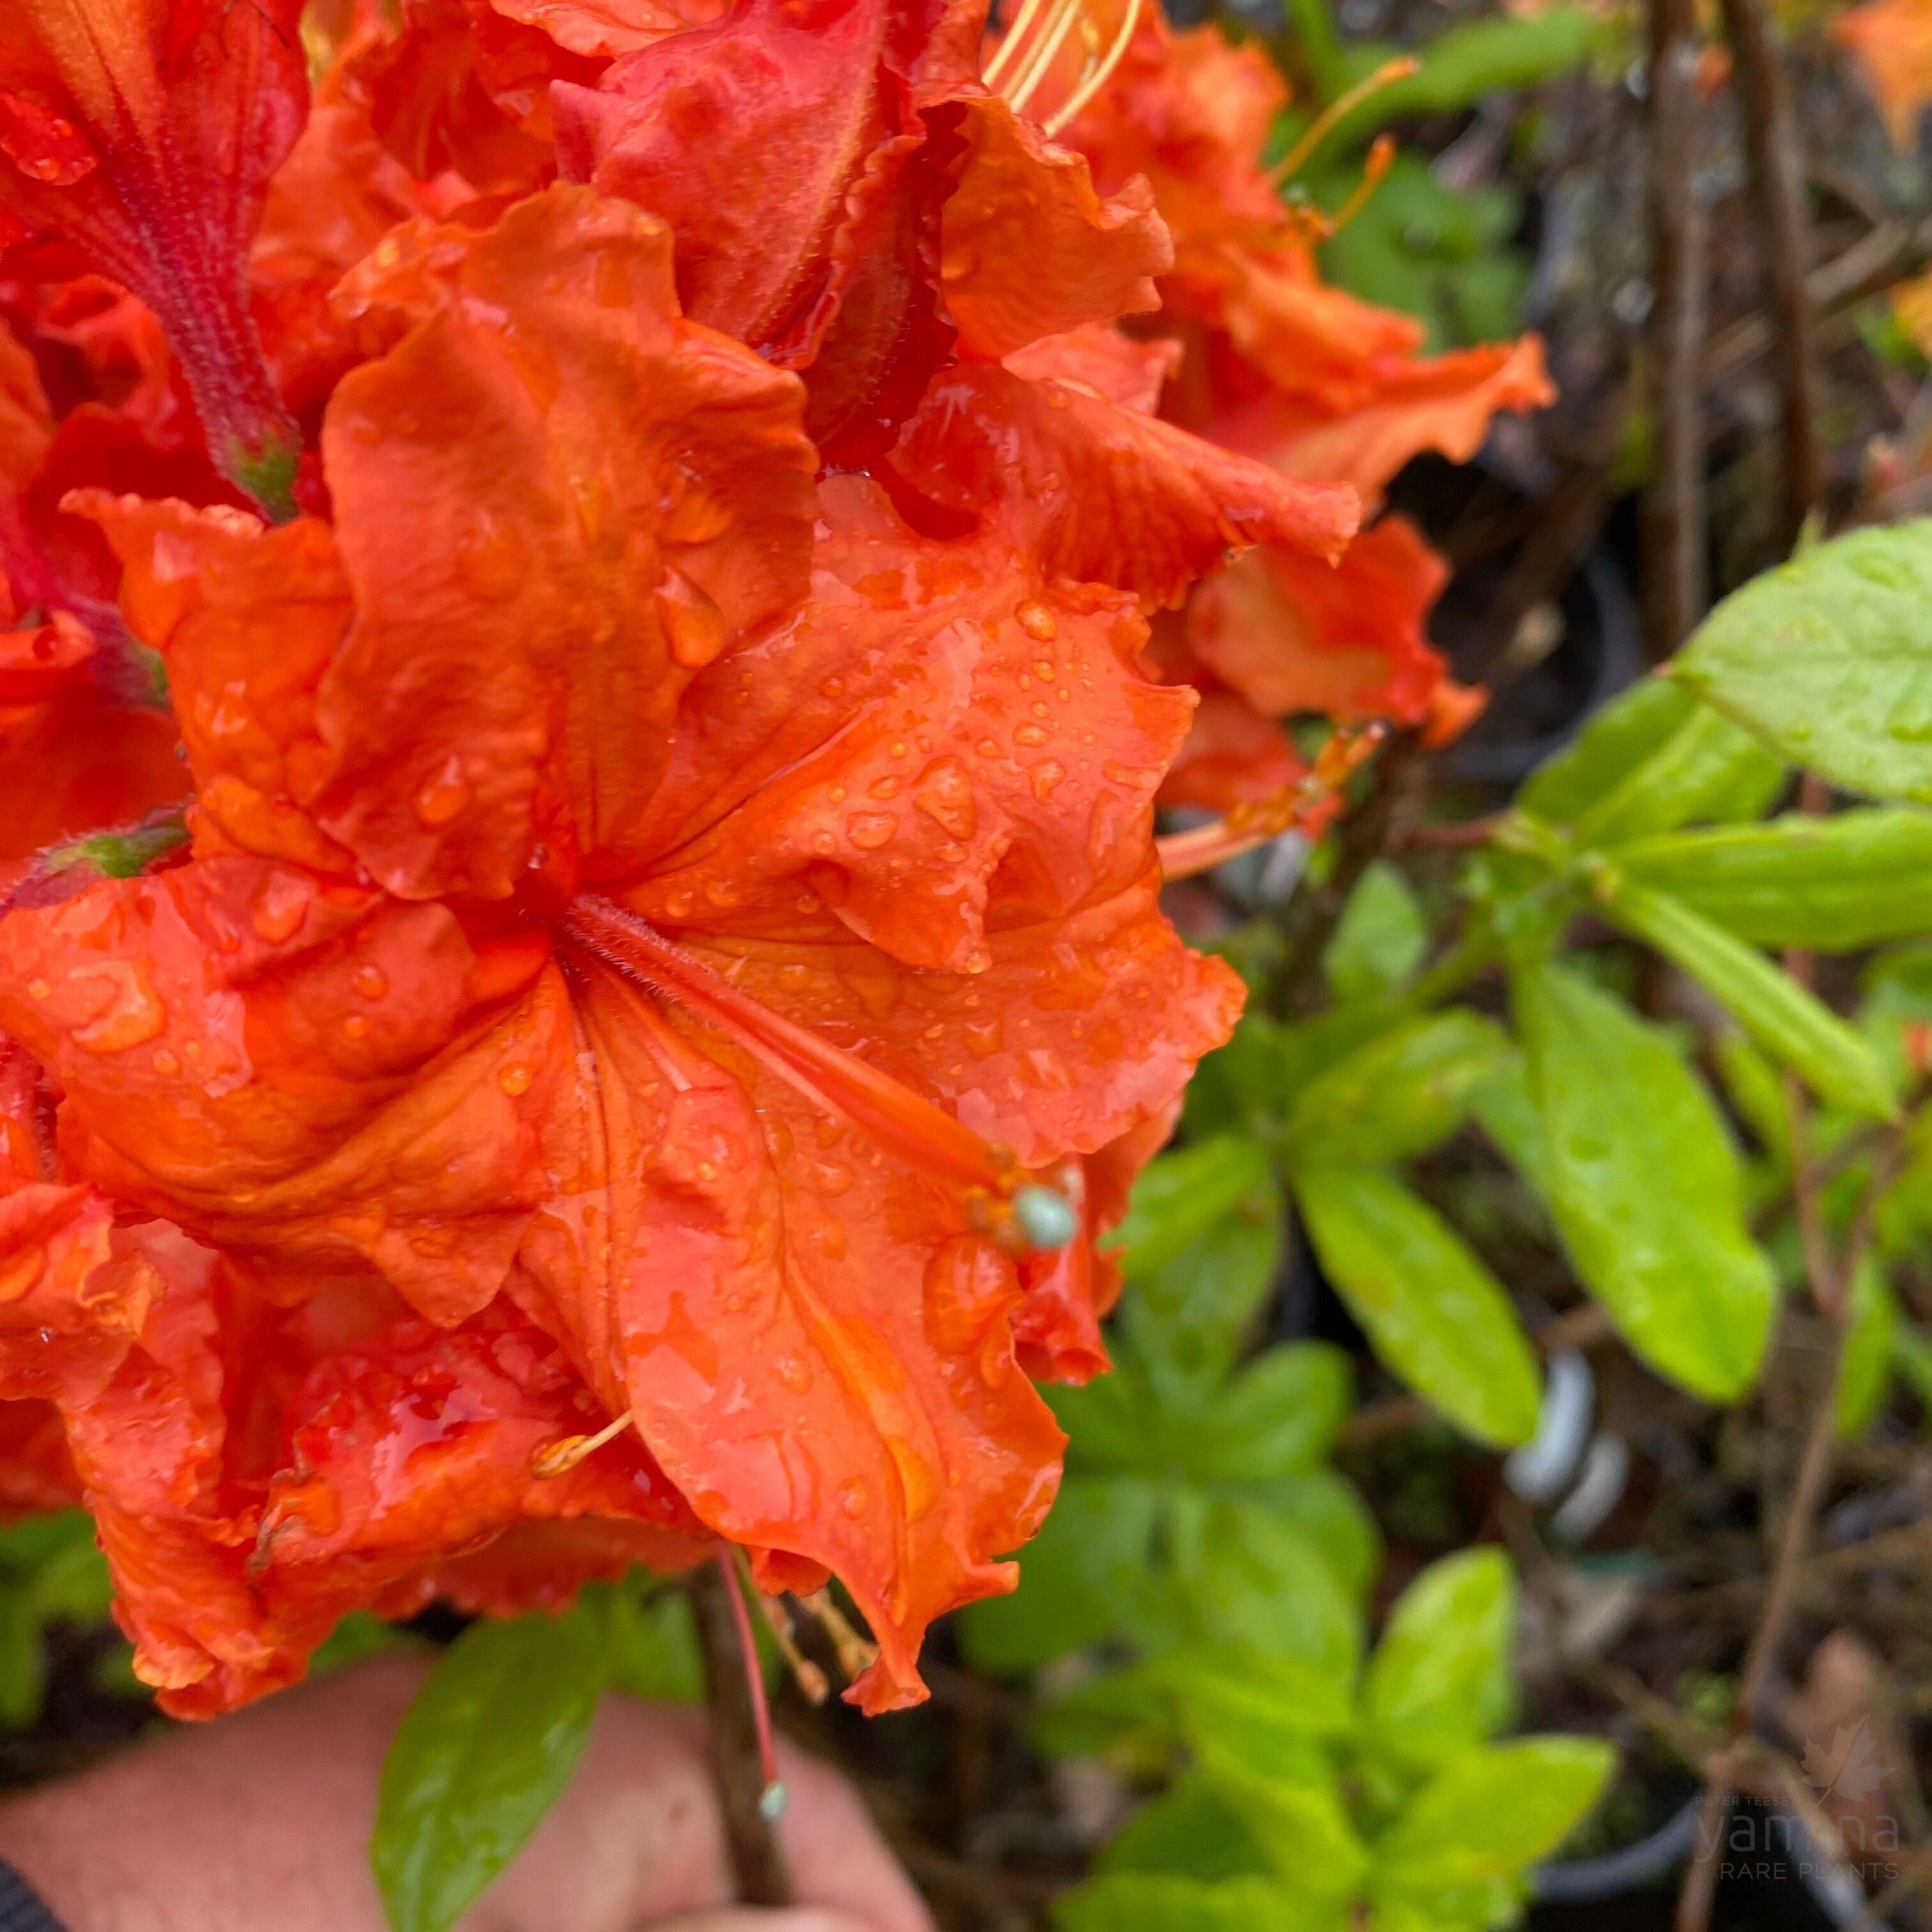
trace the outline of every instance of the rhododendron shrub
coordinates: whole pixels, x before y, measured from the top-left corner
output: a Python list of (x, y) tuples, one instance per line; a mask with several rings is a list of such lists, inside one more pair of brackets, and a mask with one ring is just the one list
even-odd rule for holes
[(310, 19), (322, 70), (310, 112), (292, 10), (38, 0), (0, 46), (4, 346), (5, 911), (0, 919), (0, 1397), (48, 1485), (93, 1512), (141, 1675), (177, 1714), (215, 1712), (291, 1680), (346, 1610), (560, 1606), (583, 1581), (740, 1546), (767, 1591), (844, 1585), (878, 1643), (852, 1695), (872, 1711), (916, 1700), (920, 1634), (952, 1606), (1002, 1588), (1055, 1492), (1061, 1437), (1034, 1383), (1098, 1373), (1114, 1272), (1094, 1245), (1241, 1003), (1233, 974), (1184, 946), (1160, 911), (1153, 801), (1189, 736), (1196, 695), (1150, 663), (1148, 622), (1244, 548), (1332, 560), (1354, 529), (1357, 493), (1206, 440), (1156, 412), (1168, 352), (1113, 326), (1156, 310), (1174, 247), (1145, 180), (1106, 178), (980, 81), (981, 13), (872, 0), (694, 11), (433, 0)]

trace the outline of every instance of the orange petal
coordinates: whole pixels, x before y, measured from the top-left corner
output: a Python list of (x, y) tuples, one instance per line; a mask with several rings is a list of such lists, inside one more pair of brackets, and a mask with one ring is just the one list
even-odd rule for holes
[(996, 515), (1048, 573), (1122, 587), (1152, 604), (1177, 603), (1195, 579), (1220, 566), (1228, 550), (1264, 542), (1331, 558), (1340, 552), (1356, 526), (1356, 497), (1348, 488), (1294, 481), (1060, 377), (1028, 382), (1004, 368), (958, 368), (937, 380), (894, 454), (895, 465), (913, 488), (946, 507)]
[(1107, 200), (1096, 193), (1084, 157), (1048, 141), (1035, 126), (995, 97), (962, 99), (953, 110), (965, 146), (940, 220), (940, 284), (944, 300), (967, 350), (995, 361), (1043, 338), (1160, 305), (1153, 279), (1172, 266), (1172, 248), (1145, 182), (1130, 182)]
[(725, 0), (490, 0), (496, 11), (507, 18), (542, 28), (565, 49), (579, 55), (613, 57), (632, 53), (673, 35), (715, 22), (727, 10)]
[(121, 1204), (144, 1203), (214, 1242), (280, 1266), (376, 1268), (436, 1318), (453, 1321), (483, 1305), (503, 1280), (531, 1202), (543, 1190), (524, 1098), (567, 1017), (538, 937), (472, 942), (442, 907), (400, 905), (254, 859), (218, 856), (142, 880), (105, 883), (57, 905), (16, 910), (0, 922), (0, 1018), (61, 1083), (61, 1142), (75, 1172), (100, 1180)]
[(1162, 785), (1159, 801), (1164, 806), (1190, 806), (1223, 814), (1239, 806), (1258, 804), (1274, 797), (1305, 776), (1308, 767), (1294, 754), (1278, 721), (1260, 711), (1236, 692), (1211, 689), (1202, 694), (1189, 739)]
[(1830, 25), (1833, 37), (1853, 52), (1878, 105), (1895, 146), (1908, 152), (1916, 146), (1918, 116), (1932, 95), (1932, 8), (1924, 0), (1868, 0), (1838, 15)]
[(199, 791), (195, 811), (204, 849), (228, 848), (338, 872), (353, 871), (353, 860), (309, 818), (306, 809), (330, 761), (316, 724), (316, 688), (348, 626), (352, 610), (349, 586), (328, 526), (308, 518), (272, 530), (242, 512), (93, 493), (70, 499), (69, 507), (92, 517), (106, 532), (123, 565), (122, 609), (136, 638), (163, 656), (170, 680), (170, 698)]
[(1426, 643), (1426, 617), (1447, 580), (1447, 566), (1406, 519), (1388, 515), (1357, 538), (1335, 566), (1274, 548), (1255, 553), (1200, 590), (1187, 613), (1187, 641), (1197, 658), (1262, 712), (1274, 717), (1312, 712), (1343, 721), (1379, 718), (1411, 724), (1424, 721), (1446, 675), (1443, 658)]
[(1130, 602), (1106, 591), (1048, 583), (1022, 554), (994, 539), (950, 543), (914, 537), (870, 486), (850, 478), (826, 488), (826, 523), (812, 600), (797, 618), (718, 662), (693, 686), (651, 830), (662, 852), (623, 896), (632, 908), (668, 928), (735, 930), (856, 934), (912, 964), (975, 971), (989, 916), (1056, 914), (1130, 880), (1145, 859), (1153, 790), (1185, 734), (1192, 695), (1153, 683), (1137, 664), (1144, 627)]
[(523, 883), (542, 844), (553, 868), (605, 876), (622, 868), (668, 754), (667, 739), (682, 692), (738, 632), (778, 614), (806, 589), (814, 503), (799, 384), (719, 335), (678, 319), (670, 284), (670, 236), (662, 222), (584, 188), (559, 187), (518, 205), (483, 236), (424, 230), (355, 280), (358, 302), (430, 308), (394, 351), (349, 376), (332, 402), (323, 442), (342, 556), (356, 598), (356, 620), (320, 693), (320, 729), (336, 757), (316, 816), (391, 890), (414, 897), (458, 890), (505, 897)]
[(1156, 412), (1162, 387), (1180, 365), (1183, 345), (1168, 338), (1139, 340), (1108, 325), (1088, 323), (1067, 333), (1042, 338), (1004, 358), (1009, 370), (1028, 381), (1062, 380), (1091, 390), (1119, 406), (1148, 416)]

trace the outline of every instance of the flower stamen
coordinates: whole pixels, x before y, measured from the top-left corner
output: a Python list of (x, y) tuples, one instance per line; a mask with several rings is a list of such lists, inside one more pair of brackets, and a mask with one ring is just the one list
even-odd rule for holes
[(1005, 1241), (1010, 1226), (1025, 1246), (1053, 1246), (1054, 1218), (1046, 1202), (1034, 1198), (1054, 1191), (1028, 1179), (1010, 1150), (990, 1144), (962, 1123), (888, 1074), (769, 1009), (635, 915), (602, 898), (585, 896), (575, 902), (561, 923), (574, 940), (620, 973), (699, 1014), (728, 1033), (764, 1066), (817, 1105), (850, 1121), (882, 1148), (964, 1192), (977, 1219), (983, 1213), (994, 1238)]
[(595, 1434), (562, 1437), (538, 1450), (532, 1459), (531, 1474), (537, 1480), (550, 1480), (569, 1472), (598, 1450), (620, 1436), (632, 1425), (633, 1413), (628, 1409)]
[(1282, 159), (1268, 171), (1270, 179), (1278, 186), (1292, 178), (1313, 156), (1341, 120), (1372, 95), (1418, 71), (1420, 63), (1412, 56), (1400, 56), (1388, 61), (1330, 104), (1308, 127)]
[(1136, 32), (1146, 0), (1130, 0), (1124, 21), (1108, 51), (1090, 73), (1084, 75), (1067, 101), (1044, 123), (1044, 131), (1050, 139), (1056, 136), (1078, 117), (1106, 86), (1126, 54)]
[(1324, 826), (1340, 802), (1342, 787), (1387, 736), (1387, 727), (1374, 722), (1354, 730), (1337, 730), (1323, 746), (1312, 767), (1304, 777), (1265, 800), (1238, 805), (1222, 817), (1203, 826), (1156, 839), (1163, 878), (1168, 881), (1197, 875), (1295, 830), (1313, 833)]

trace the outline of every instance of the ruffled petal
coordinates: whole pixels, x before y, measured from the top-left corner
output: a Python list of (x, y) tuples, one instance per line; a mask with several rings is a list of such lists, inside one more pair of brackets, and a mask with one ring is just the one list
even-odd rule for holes
[(576, 973), (577, 1024), (594, 1090), (574, 1095), (556, 1117), (550, 1160), (563, 1186), (525, 1244), (524, 1263), (544, 1320), (572, 1336), (608, 1402), (626, 1402), (653, 1454), (709, 1527), (736, 1541), (828, 1567), (842, 1579), (880, 1642), (880, 1659), (853, 1692), (868, 1711), (896, 1708), (924, 1696), (914, 1664), (920, 1635), (933, 1616), (1012, 1583), (1012, 1568), (993, 1560), (1034, 1532), (1057, 1483), (1060, 1434), (1015, 1363), (1009, 1313), (1019, 1293), (1012, 1261), (968, 1229), (961, 1202), (946, 1188), (892, 1160), (694, 1023), (596, 964)]
[(946, 306), (968, 352), (995, 362), (1045, 337), (1160, 307), (1154, 280), (1172, 264), (1172, 245), (1144, 181), (1130, 181), (1105, 200), (1095, 190), (1085, 158), (1048, 140), (1035, 126), (995, 97), (982, 96), (961, 100), (950, 112), (964, 148), (941, 217), (941, 286)]
[(1152, 605), (1177, 603), (1195, 580), (1220, 566), (1229, 549), (1266, 542), (1333, 559), (1355, 528), (1357, 498), (1348, 487), (1294, 481), (1061, 376), (1030, 382), (1004, 368), (980, 367), (952, 370), (936, 380), (894, 453), (893, 464), (912, 490), (949, 509), (997, 516), (1047, 572), (1126, 589)]
[(727, 10), (727, 0), (490, 0), (496, 11), (507, 18), (542, 28), (565, 49), (579, 55), (614, 58), (633, 53), (673, 35), (714, 23)]
[(1025, 555), (997, 541), (948, 542), (914, 537), (871, 485), (845, 478), (825, 490), (826, 522), (811, 602), (796, 619), (718, 662), (692, 687), (650, 832), (660, 852), (623, 896), (634, 909), (668, 928), (856, 934), (911, 964), (974, 970), (990, 920), (1062, 913), (1133, 878), (1148, 850), (1153, 790), (1185, 734), (1192, 694), (1153, 682), (1138, 664), (1144, 627), (1130, 601), (1103, 590), (1045, 580)]
[(1258, 804), (1276, 796), (1306, 774), (1307, 766), (1294, 752), (1280, 724), (1235, 692), (1210, 688), (1202, 693), (1190, 736), (1162, 786), (1159, 800), (1163, 806), (1194, 806), (1222, 814), (1243, 804)]
[(518, 205), (483, 236), (424, 230), (356, 284), (358, 302), (422, 318), (392, 353), (348, 377), (331, 404), (324, 446), (342, 556), (356, 600), (355, 624), (320, 692), (319, 728), (335, 755), (316, 816), (389, 890), (412, 898), (458, 890), (502, 898), (525, 883), (533, 862), (565, 878), (622, 872), (664, 764), (677, 701), (690, 680), (740, 631), (780, 614), (806, 590), (814, 502), (798, 383), (724, 338), (678, 317), (670, 284), (670, 236), (662, 222), (581, 188), (559, 188)]
[(1448, 579), (1447, 566), (1407, 520), (1390, 514), (1358, 537), (1334, 566), (1272, 548), (1252, 554), (1200, 590), (1186, 613), (1186, 640), (1197, 658), (1262, 712), (1274, 717), (1309, 712), (1350, 722), (1376, 717), (1411, 724), (1424, 721), (1447, 674), (1444, 659), (1426, 642), (1426, 616)]
[(566, 1020), (554, 986), (546, 998), (541, 934), (471, 939), (442, 906), (406, 906), (251, 858), (215, 857), (146, 879), (104, 883), (59, 904), (15, 910), (0, 922), (0, 1018), (60, 1082), (62, 1148), (74, 1171), (232, 1251), (298, 1271), (373, 1265), (436, 1318), (453, 1321), (481, 1307), (502, 1283), (531, 1204), (546, 1188), (522, 1098)]

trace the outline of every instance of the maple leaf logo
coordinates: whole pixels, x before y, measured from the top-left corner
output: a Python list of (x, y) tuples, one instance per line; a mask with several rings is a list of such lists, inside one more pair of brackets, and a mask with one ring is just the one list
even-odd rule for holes
[(1887, 1774), (1868, 1722), (1862, 1720), (1855, 1728), (1838, 1727), (1828, 1750), (1816, 1739), (1808, 1740), (1802, 1762), (1802, 1771), (1808, 1782), (1821, 1797), (1835, 1795), (1856, 1804), (1876, 1795)]

